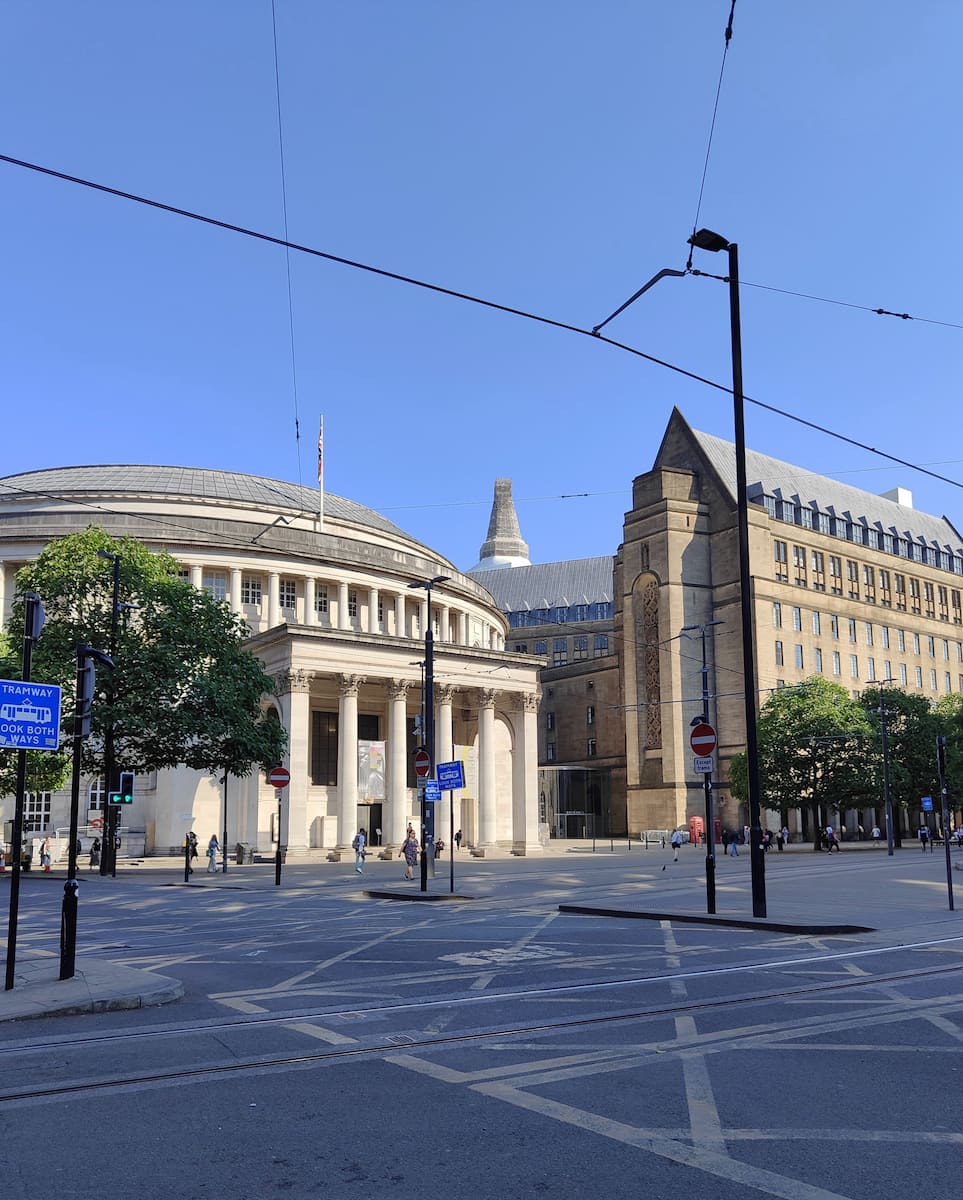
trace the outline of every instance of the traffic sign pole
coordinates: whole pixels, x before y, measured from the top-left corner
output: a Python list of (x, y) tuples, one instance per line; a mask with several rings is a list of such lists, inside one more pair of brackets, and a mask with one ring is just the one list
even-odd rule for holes
[(283, 789), (290, 783), (290, 772), (282, 766), (278, 765), (271, 768), (267, 773), (267, 782), (274, 786), (277, 805), (277, 845), (275, 857), (275, 885), (280, 887), (282, 864), (281, 829), (281, 805)]

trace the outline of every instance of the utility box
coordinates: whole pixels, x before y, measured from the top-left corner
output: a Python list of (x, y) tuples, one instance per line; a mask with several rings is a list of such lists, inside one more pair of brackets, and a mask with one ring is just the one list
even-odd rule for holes
[(235, 850), (236, 864), (241, 865), (248, 863), (254, 862), (254, 851), (250, 844), (244, 843), (237, 843)]

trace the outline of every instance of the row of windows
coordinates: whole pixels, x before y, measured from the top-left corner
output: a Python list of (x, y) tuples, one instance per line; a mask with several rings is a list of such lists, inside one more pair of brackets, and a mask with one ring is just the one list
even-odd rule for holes
[[(595, 705), (588, 705), (586, 709), (586, 725), (591, 726), (595, 725), (596, 713)], [(556, 729), (556, 716), (554, 711), (548, 711), (546, 714), (546, 728), (550, 733)]]
[(960, 589), (946, 587), (899, 572), (797, 545), (774, 539), (775, 579), (789, 583), (791, 562), (792, 579), (795, 585), (876, 604), (963, 625), (963, 602)]
[(612, 619), (614, 612), (614, 606), (612, 602), (594, 602), (596, 603), (525, 610), (507, 613), (510, 628), (519, 628), (552, 624), (564, 624), (583, 621)]
[[(570, 638), (553, 638), (552, 653), (552, 666), (565, 666), (569, 660), (569, 642), (571, 642), (571, 662), (589, 659), (589, 637), (580, 635)], [(608, 653), (609, 645), (609, 638), (607, 634), (596, 634), (593, 639), (592, 657), (602, 657)], [(532, 644), (532, 654), (548, 656), (548, 641), (539, 639)], [(513, 648), (516, 653), (529, 653), (529, 643), (516, 642)]]
[(849, 542), (963, 575), (963, 557), (948, 550), (900, 536), (868, 525), (833, 516), (810, 507), (764, 495), (759, 501), (773, 518), (843, 539)]
[[(885, 625), (877, 626), (872, 622), (840, 617), (814, 610), (809, 613), (813, 637), (825, 635), (835, 639), (840, 639), (841, 629), (845, 629), (850, 643), (855, 644), (862, 639), (869, 648), (878, 643), (884, 650), (894, 646), (904, 654), (909, 646), (916, 656), (922, 655), (924, 647), (930, 658), (941, 657), (944, 662), (954, 661), (963, 663), (963, 642), (914, 632), (908, 635), (902, 628), (893, 629)], [(801, 632), (804, 626), (804, 610), (797, 606), (785, 606), (780, 602), (774, 602), (772, 612), (773, 628), (782, 628), (786, 617), (785, 608), (789, 608), (789, 620), (794, 631)]]
[[(595, 757), (597, 754), (597, 742), (595, 738), (588, 738), (586, 744), (586, 757)], [(555, 742), (548, 742), (546, 748), (546, 761), (551, 762), (556, 761), (557, 751)]]
[[(905, 663), (899, 663), (894, 676), (891, 660), (883, 660), (881, 664), (882, 673), (878, 674), (875, 656), (867, 656), (865, 660), (865, 678), (867, 682), (897, 681), (905, 688), (909, 682), (909, 669)], [(819, 647), (812, 649), (811, 670), (818, 674), (824, 674), (827, 665), (832, 676), (841, 676), (843, 655), (838, 651), (831, 651), (827, 657)], [(796, 643), (793, 647), (793, 664), (797, 670), (803, 671), (807, 669), (805, 650), (802, 645)], [(782, 641), (776, 640), (774, 647), (774, 661), (777, 668), (787, 664), (786, 649)], [(849, 674), (852, 679), (862, 679), (859, 654), (849, 654)], [(935, 691), (939, 689), (940, 682), (937, 668), (930, 668), (928, 674), (929, 689)], [(924, 668), (918, 665), (913, 668), (913, 679), (916, 687), (922, 689), (924, 685)], [(953, 691), (951, 671), (942, 672), (942, 688), (947, 693)], [(957, 674), (957, 690), (963, 693), (963, 674)]]

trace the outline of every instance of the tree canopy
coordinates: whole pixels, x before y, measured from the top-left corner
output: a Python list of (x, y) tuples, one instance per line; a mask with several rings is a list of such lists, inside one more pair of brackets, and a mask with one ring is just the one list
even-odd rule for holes
[[(872, 727), (864, 707), (842, 687), (815, 675), (798, 686), (775, 691), (760, 709), (758, 724), (760, 805), (785, 814), (788, 809), (799, 807), (811, 811), (813, 831), (821, 827), (827, 813), (876, 802), (878, 791)], [(735, 797), (744, 802), (747, 798), (745, 754), (735, 756), (730, 767), (730, 786)]]
[[(113, 673), (100, 666), (89, 737), (84, 745), (84, 769), (102, 775), (106, 729), (112, 727), (116, 761), (123, 769), (141, 772), (183, 765), (217, 774), (247, 775), (258, 766), (279, 762), (283, 755), (287, 736), (278, 721), (265, 718), (261, 700), (274, 689), (259, 660), (244, 648), (248, 627), (226, 604), (179, 578), (176, 560), (133, 539), (112, 540), (104, 530), (94, 527), (49, 543), (37, 560), (17, 572), (18, 594), (7, 635), (0, 647), (0, 668), (6, 678), (19, 678), (24, 614), (23, 593), (33, 591), (41, 595), (47, 622), (33, 652), (32, 679), (64, 686), (65, 734), (70, 736), (77, 647), (83, 644), (110, 651), (113, 604), (113, 561), (98, 552), (119, 555), (119, 589)], [(4, 752), (0, 785), (9, 795), (16, 753)]]

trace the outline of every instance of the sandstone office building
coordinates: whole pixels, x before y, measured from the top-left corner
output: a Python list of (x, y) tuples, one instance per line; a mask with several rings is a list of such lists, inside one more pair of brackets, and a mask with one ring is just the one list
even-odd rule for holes
[[(704, 812), (702, 779), (694, 773), (689, 737), (692, 720), (703, 712), (701, 635), (683, 628), (718, 622), (706, 630), (710, 719), (719, 733), (717, 816), (724, 827), (741, 830), (747, 818), (726, 789), (729, 759), (744, 749), (745, 717), (734, 444), (691, 429), (677, 409), (672, 414), (651, 470), (636, 478), (613, 566), (612, 619), (599, 622), (588, 636), (606, 641), (603, 653), (585, 653), (587, 627), (569, 620), (572, 610), (557, 602), (567, 621), (532, 624), (526, 613), (550, 615), (547, 581), (572, 579), (571, 563), (531, 567), (527, 595), (509, 578), (517, 568), (478, 574), (510, 617), (510, 645), (545, 653), (539, 721), (539, 767), (603, 770), (610, 812), (596, 812), (599, 831), (630, 832), (679, 826)], [(773, 458), (747, 450), (749, 549), (758, 700), (762, 704), (772, 691), (818, 674), (854, 693), (885, 680), (932, 701), (963, 689), (963, 540), (949, 520), (916, 511), (906, 490), (877, 496)], [(594, 696), (605, 698), (592, 709), (593, 735), (584, 724)], [(799, 812), (790, 823), (800, 832), (809, 833)], [(869, 828), (874, 814), (868, 810), (861, 822)], [(594, 735), (593, 761), (585, 756)]]

